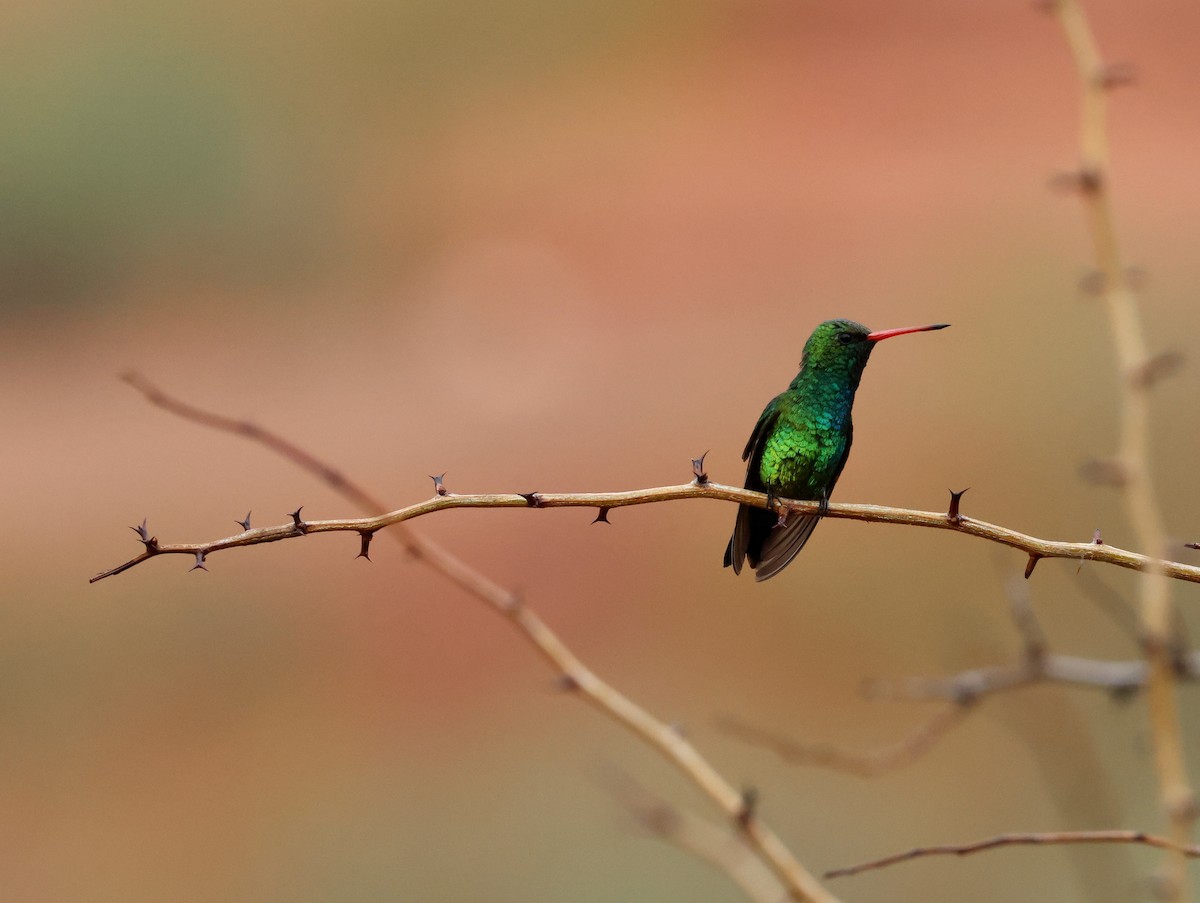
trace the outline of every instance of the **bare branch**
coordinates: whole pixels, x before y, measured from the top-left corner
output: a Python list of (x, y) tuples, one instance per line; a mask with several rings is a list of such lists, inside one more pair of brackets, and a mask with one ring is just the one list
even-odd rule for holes
[[(1147, 665), (1144, 661), (1106, 661), (1059, 654), (1047, 654), (1039, 667), (1031, 667), (1026, 663), (1004, 664), (965, 670), (951, 675), (935, 677), (912, 677), (897, 679), (879, 679), (869, 683), (867, 693), (873, 698), (901, 701), (923, 701), (940, 700), (951, 701), (974, 700), (989, 694), (1030, 686), (1037, 683), (1061, 683), (1087, 688), (1102, 689), (1121, 697), (1140, 691), (1146, 685)], [(1187, 655), (1181, 669), (1181, 677), (1193, 681), (1200, 677), (1200, 653), (1192, 652)]]
[(1200, 857), (1200, 846), (1176, 843), (1171, 839), (1132, 830), (1089, 831), (1003, 834), (986, 840), (964, 844), (921, 847), (856, 865), (827, 871), (824, 875), (826, 879), (849, 876), (930, 855), (965, 855), (1013, 845), (1122, 844), (1143, 844), (1174, 852), (1187, 857)]
[[(516, 594), (500, 586), (439, 545), (415, 532), (399, 517), (384, 516), (357, 521), (362, 543), (360, 555), (365, 557), (371, 535), (383, 526), (397, 523), (398, 529), (387, 533), (403, 544), (415, 557), (505, 617), (562, 678), (563, 683), (660, 752), (715, 803), (753, 851), (781, 882), (791, 899), (816, 903), (838, 903), (837, 898), (822, 886), (763, 821), (746, 807), (745, 794), (734, 787), (673, 727), (657, 719), (592, 673)], [(257, 441), (327, 483), (360, 508), (378, 515), (386, 507), (336, 470), (294, 444), (257, 425), (208, 412), (176, 400), (140, 376), (130, 374), (123, 377), (154, 404), (190, 421)], [(243, 541), (195, 545), (186, 550), (199, 557), (217, 549), (275, 541), (330, 529), (319, 522), (301, 521), (297, 509), (287, 526), (246, 530)], [(502, 506), (539, 507), (529, 496), (484, 497), (505, 499)], [(148, 549), (142, 556), (93, 579), (114, 575), (162, 551)], [(434, 505), (455, 502), (467, 497), (447, 495), (434, 497)], [(422, 509), (418, 505), (392, 514)], [(179, 545), (167, 553), (186, 551)]]

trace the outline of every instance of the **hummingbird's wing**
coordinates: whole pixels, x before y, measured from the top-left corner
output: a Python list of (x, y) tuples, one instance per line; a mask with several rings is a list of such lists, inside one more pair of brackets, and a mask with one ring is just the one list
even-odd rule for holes
[[(775, 397), (765, 408), (760, 416), (744, 449), (742, 456), (742, 461), (748, 461), (747, 488), (757, 488), (757, 476), (764, 440), (771, 431), (780, 413), (779, 396)], [(752, 477), (756, 483), (755, 487), (748, 486)]]
[[(724, 567), (733, 567), (735, 574), (739, 574), (755, 533), (763, 532), (763, 520), (774, 521), (774, 516), (760, 509), (740, 504), (733, 534), (726, 549), (724, 560)], [(742, 458), (748, 465), (745, 488), (762, 491), (763, 487), (758, 476), (763, 444), (779, 415), (778, 397), (768, 404), (761, 415), (745, 447)], [(757, 561), (751, 556), (751, 566), (756, 567)]]

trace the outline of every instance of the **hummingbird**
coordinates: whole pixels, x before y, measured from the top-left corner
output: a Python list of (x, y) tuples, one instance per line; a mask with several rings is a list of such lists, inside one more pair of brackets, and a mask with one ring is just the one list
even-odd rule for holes
[(724, 555), (724, 566), (739, 574), (746, 559), (759, 582), (777, 574), (802, 550), (821, 515), (798, 515), (785, 509), (778, 515), (771, 511), (774, 498), (820, 501), (823, 511), (847, 460), (852, 440), (851, 408), (869, 356), (878, 341), (911, 333), (945, 329), (950, 323), (875, 331), (851, 320), (835, 319), (819, 324), (805, 343), (798, 373), (787, 389), (769, 402), (758, 419), (741, 458), (749, 463), (744, 488), (767, 492), (768, 508), (740, 505), (733, 533)]

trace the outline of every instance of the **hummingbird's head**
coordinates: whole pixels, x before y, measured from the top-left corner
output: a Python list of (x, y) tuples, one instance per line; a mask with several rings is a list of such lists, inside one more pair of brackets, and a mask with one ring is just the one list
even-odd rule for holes
[(850, 320), (837, 319), (823, 322), (814, 329), (804, 346), (801, 368), (832, 373), (849, 373), (857, 370), (860, 374), (875, 344), (867, 339), (871, 331), (861, 324)]
[(824, 322), (817, 326), (805, 344), (801, 365), (801, 369), (811, 369), (823, 372), (860, 375), (876, 343), (881, 340), (910, 333), (943, 329), (950, 324), (942, 324), (877, 331), (873, 332), (861, 324), (850, 320), (837, 319)]

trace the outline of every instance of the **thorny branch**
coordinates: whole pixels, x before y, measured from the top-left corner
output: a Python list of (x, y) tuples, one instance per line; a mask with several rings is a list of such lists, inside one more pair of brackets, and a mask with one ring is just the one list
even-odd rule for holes
[[(735, 827), (738, 838), (771, 870), (791, 899), (813, 903), (838, 903), (838, 898), (825, 889), (757, 815), (752, 794), (737, 789), (719, 773), (677, 729), (657, 719), (592, 673), (518, 595), (500, 586), (439, 545), (416, 532), (396, 518), (397, 530), (388, 532), (420, 560), (506, 618), (562, 676), (562, 687), (577, 693), (660, 752), (713, 801)], [(139, 375), (129, 373), (123, 378), (154, 404), (187, 420), (257, 441), (334, 487), (359, 508), (377, 514), (386, 510), (384, 505), (333, 468), (281, 437), (253, 423), (214, 414), (176, 400)], [(301, 520), (298, 509), (286, 527), (264, 529), (270, 538), (254, 540), (261, 542), (303, 535), (314, 527)], [(135, 529), (146, 546), (145, 555), (102, 576), (117, 573), (170, 547), (160, 546), (143, 525)], [(209, 550), (198, 547), (189, 550), (200, 566)], [(363, 539), (361, 555), (365, 556), (373, 531), (360, 531)], [(695, 468), (698, 482), (702, 479), (702, 458)], [(734, 881), (743, 881), (744, 874), (729, 872)], [(248, 529), (237, 538), (264, 532)], [(719, 857), (710, 860), (722, 867), (729, 865)]]
[[(599, 509), (605, 517), (615, 508), (687, 499), (714, 499), (766, 508), (766, 494), (698, 479), (688, 484), (603, 493), (523, 493), (453, 494), (442, 485), (435, 496), (425, 501), (372, 517), (304, 521), (294, 514), (290, 523), (253, 529), (210, 542), (169, 544), (160, 543), (155, 536), (147, 538), (144, 553), (90, 578), (91, 583), (117, 574), (158, 555), (174, 554), (205, 559), (215, 551), (291, 539), (322, 532), (353, 532), (365, 536), (415, 518), (450, 508), (535, 508), (582, 507)], [(1101, 543), (1045, 540), (963, 515), (861, 504), (828, 503), (825, 517), (942, 529), (978, 537), (1027, 552), (1032, 562), (1044, 558), (1060, 558), (1107, 563), (1134, 570), (1144, 570), (1153, 565), (1172, 578), (1200, 583), (1200, 568), (1174, 561), (1154, 562), (1150, 557)], [(821, 502), (774, 499), (773, 503), (806, 514), (820, 513)]]

